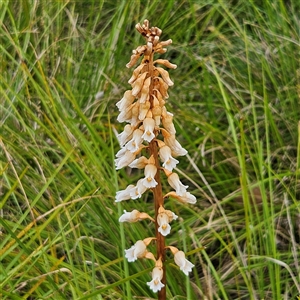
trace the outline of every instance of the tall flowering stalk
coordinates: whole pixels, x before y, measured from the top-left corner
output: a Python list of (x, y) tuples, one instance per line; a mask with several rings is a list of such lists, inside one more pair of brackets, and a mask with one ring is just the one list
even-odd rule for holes
[[(172, 197), (183, 203), (196, 203), (196, 198), (187, 191), (188, 186), (182, 184), (177, 173), (172, 171), (179, 162), (175, 157), (184, 156), (187, 152), (176, 139), (176, 132), (173, 122), (173, 115), (165, 108), (165, 102), (168, 97), (168, 87), (174, 85), (167, 72), (162, 66), (176, 70), (177, 66), (164, 59), (154, 59), (154, 53), (162, 54), (167, 51), (165, 47), (171, 44), (173, 40), (159, 41), (162, 31), (156, 27), (149, 27), (149, 23), (146, 19), (142, 25), (137, 24), (136, 28), (146, 40), (146, 44), (138, 47), (134, 50), (130, 61), (126, 66), (131, 68), (142, 58), (140, 63), (133, 72), (132, 76), (128, 81), (132, 89), (125, 92), (123, 97), (116, 105), (120, 112), (117, 121), (122, 122), (127, 122), (122, 133), (117, 136), (122, 148), (116, 154), (115, 166), (117, 170), (127, 166), (144, 170), (144, 176), (134, 185), (129, 185), (125, 190), (117, 191), (115, 202), (140, 198), (147, 190), (151, 190), (153, 194), (155, 213), (154, 218), (144, 212), (140, 212), (135, 209), (120, 216), (119, 222), (135, 222), (148, 219), (155, 223), (155, 237), (149, 237), (138, 241), (129, 249), (125, 251), (125, 256), (130, 263), (138, 259), (144, 258), (153, 260), (155, 264), (152, 273), (152, 280), (147, 283), (153, 292), (158, 292), (158, 299), (166, 299), (166, 291), (165, 252), (168, 248), (174, 256), (174, 261), (187, 276), (194, 265), (185, 258), (184, 252), (172, 246), (166, 246), (165, 238), (170, 232), (171, 228), (170, 223), (178, 218), (173, 212), (164, 208), (164, 200), (168, 197)], [(167, 181), (174, 190), (164, 195), (160, 177), (161, 170), (167, 177)], [(156, 255), (147, 250), (147, 246), (154, 240), (156, 241)]]

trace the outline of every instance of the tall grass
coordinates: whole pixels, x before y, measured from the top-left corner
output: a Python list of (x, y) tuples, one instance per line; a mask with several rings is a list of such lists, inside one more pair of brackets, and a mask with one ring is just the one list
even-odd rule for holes
[[(107, 299), (156, 298), (146, 285), (151, 268), (146, 261), (128, 265), (123, 259), (125, 247), (149, 234), (141, 224), (119, 226), (118, 219), (121, 210), (129, 208), (126, 203), (118, 208), (114, 202), (115, 192), (136, 181), (139, 175), (123, 170), (117, 175), (113, 165), (114, 153), (119, 148), (115, 134), (123, 129), (116, 122), (117, 111), (115, 104), (128, 87), (129, 71), (125, 67), (134, 48), (140, 43), (139, 35), (134, 33), (134, 25), (146, 18), (155, 26), (163, 29), (163, 39), (172, 38), (174, 42), (165, 56), (179, 67), (171, 74), (176, 84), (170, 91), (169, 106), (174, 114), (175, 125), (182, 145), (189, 151), (189, 157), (181, 159), (179, 173), (199, 200), (195, 207), (180, 206), (181, 220), (174, 225), (170, 243), (183, 249), (196, 266), (189, 280), (179, 273), (171, 261), (168, 265), (167, 299), (295, 299), (300, 293), (300, 211), (299, 203), (300, 133), (299, 117), (300, 81), (299, 47), (300, 33), (298, 1), (220, 1), (118, 1), (36, 1), (32, 0), (16, 1), (0, 1), (0, 74), (1, 124), (0, 255), (0, 299)], [(147, 204), (147, 197), (135, 205), (142, 210)], [(171, 200), (167, 203), (175, 214), (178, 209)]]

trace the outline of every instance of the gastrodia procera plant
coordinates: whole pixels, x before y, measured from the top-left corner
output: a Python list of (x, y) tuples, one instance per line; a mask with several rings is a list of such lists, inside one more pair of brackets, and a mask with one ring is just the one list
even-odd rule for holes
[[(125, 211), (119, 218), (119, 222), (135, 222), (147, 219), (155, 223), (155, 232), (153, 237), (145, 237), (145, 239), (136, 241), (132, 247), (125, 251), (125, 256), (130, 263), (138, 259), (150, 259), (154, 261), (154, 266), (152, 272), (152, 279), (147, 283), (153, 292), (162, 292), (165, 288), (166, 281), (165, 272), (165, 251), (169, 249), (174, 256), (174, 261), (187, 276), (194, 265), (185, 258), (185, 253), (173, 246), (166, 246), (165, 238), (171, 231), (171, 223), (179, 217), (171, 211), (164, 208), (164, 201), (169, 197), (176, 199), (182, 203), (196, 204), (196, 197), (187, 191), (188, 186), (183, 184), (174, 169), (179, 162), (175, 157), (187, 155), (187, 152), (176, 139), (176, 130), (173, 123), (173, 114), (167, 111), (165, 104), (169, 96), (168, 89), (173, 83), (166, 68), (176, 70), (177, 66), (164, 59), (154, 59), (154, 54), (162, 54), (168, 51), (165, 47), (171, 44), (173, 40), (159, 41), (162, 31), (156, 27), (149, 27), (149, 21), (145, 20), (142, 25), (137, 24), (136, 29), (146, 40), (146, 44), (138, 47), (132, 52), (131, 61), (126, 65), (129, 69), (139, 63), (128, 82), (132, 88), (125, 92), (123, 97), (116, 105), (120, 112), (117, 119), (120, 122), (126, 122), (123, 132), (117, 135), (122, 148), (117, 152), (115, 161), (116, 169), (126, 167), (142, 169), (144, 173), (144, 177), (140, 179), (134, 184), (130, 184), (127, 188), (116, 193), (116, 202), (140, 198), (148, 191), (152, 192), (155, 215), (151, 216), (147, 213), (134, 209), (129, 212)], [(147, 247), (154, 240), (156, 244), (156, 253), (149, 252)], [(160, 174), (166, 176), (169, 187), (162, 187)]]

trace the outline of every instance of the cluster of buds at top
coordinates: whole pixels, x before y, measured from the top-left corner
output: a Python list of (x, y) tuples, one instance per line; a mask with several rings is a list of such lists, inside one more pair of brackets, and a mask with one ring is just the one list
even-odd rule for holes
[[(173, 115), (165, 108), (165, 102), (168, 97), (168, 87), (174, 85), (167, 71), (158, 65), (173, 69), (177, 66), (164, 59), (154, 60), (154, 53), (164, 53), (168, 50), (165, 47), (171, 44), (173, 40), (159, 41), (162, 31), (156, 27), (149, 27), (149, 23), (146, 19), (142, 25), (137, 23), (136, 28), (146, 39), (146, 45), (140, 46), (134, 50), (130, 62), (125, 66), (129, 68), (135, 65), (142, 56), (140, 64), (135, 69), (132, 76), (128, 81), (132, 89), (125, 92), (123, 97), (116, 105), (120, 112), (117, 119), (120, 122), (127, 122), (122, 133), (117, 136), (122, 148), (116, 153), (115, 165), (117, 170), (126, 166), (144, 170), (144, 178), (139, 179), (135, 185), (131, 184), (127, 188), (116, 193), (116, 202), (140, 198), (147, 190), (151, 190), (154, 198), (155, 212), (154, 218), (146, 213), (135, 210), (123, 214), (120, 218), (119, 222), (135, 222), (148, 219), (155, 223), (156, 229), (155, 237), (150, 237), (137, 241), (130, 249), (126, 250), (125, 256), (130, 263), (140, 258), (147, 258), (155, 261), (155, 266), (152, 272), (152, 281), (147, 283), (154, 292), (160, 291), (165, 285), (165, 273), (164, 268), (165, 250), (170, 249), (174, 256), (174, 261), (186, 275), (192, 270), (193, 264), (186, 260), (183, 252), (172, 246), (165, 246), (164, 237), (168, 235), (171, 229), (170, 222), (177, 219), (176, 215), (171, 211), (164, 208), (164, 198), (171, 197), (183, 203), (196, 203), (196, 197), (187, 191), (188, 187), (181, 182), (178, 175), (173, 170), (179, 162), (175, 157), (186, 155), (186, 151), (175, 138), (176, 131), (173, 122)], [(164, 172), (170, 185), (175, 190), (163, 195), (160, 177), (160, 171)], [(157, 249), (156, 256), (147, 250), (147, 246), (156, 239)]]

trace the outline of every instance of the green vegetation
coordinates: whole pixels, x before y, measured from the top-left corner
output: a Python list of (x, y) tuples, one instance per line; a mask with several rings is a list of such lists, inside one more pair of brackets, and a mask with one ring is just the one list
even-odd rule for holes
[[(132, 52), (143, 40), (133, 27), (147, 18), (151, 25), (163, 29), (162, 41), (172, 37), (173, 43), (164, 57), (179, 66), (169, 73), (175, 84), (169, 91), (168, 108), (173, 114), (180, 144), (189, 151), (189, 155), (180, 159), (180, 177), (198, 199), (197, 205), (179, 205), (171, 198), (165, 205), (176, 213), (179, 209), (180, 220), (172, 223), (172, 233), (167, 242), (184, 250), (195, 267), (189, 279), (169, 259), (167, 299), (295, 299), (300, 293), (300, 108), (300, 62), (299, 58), (300, 34), (300, 4), (296, 1), (224, 1), (220, 0), (118, 1), (107, 0), (72, 1), (0, 0), (0, 7), (0, 254), (0, 296), (3, 300), (26, 299), (156, 299), (146, 284), (150, 279), (151, 263), (140, 260), (131, 265), (124, 260), (124, 248), (129, 248), (133, 242), (153, 234), (153, 224), (119, 224), (118, 219), (123, 209), (132, 210), (132, 203), (114, 203), (115, 193), (141, 177), (136, 173), (129, 174), (127, 170), (114, 171), (114, 154), (120, 149), (115, 134), (122, 131), (123, 125), (116, 122), (118, 111), (115, 104), (129, 87), (130, 70), (125, 68)], [(138, 210), (152, 209), (151, 192), (135, 203)]]

